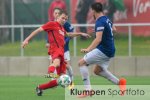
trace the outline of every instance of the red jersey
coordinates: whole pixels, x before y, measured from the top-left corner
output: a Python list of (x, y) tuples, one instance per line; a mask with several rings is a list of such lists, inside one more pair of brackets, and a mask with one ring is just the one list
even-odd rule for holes
[(50, 48), (49, 52), (51, 55), (53, 60), (54, 59), (56, 58), (64, 55), (64, 48), (65, 42), (64, 37), (66, 33), (65, 28), (64, 30), (63, 26), (61, 26), (58, 22), (54, 21), (50, 21), (52, 22), (49, 22), (45, 24), (42, 26), (43, 30), (45, 30), (48, 34), (48, 40), (50, 44), (50, 46), (49, 50)]
[(54, 19), (53, 12), (55, 8), (59, 8), (65, 10), (66, 10), (66, 5), (64, 1), (65, 0), (61, 0), (59, 1), (53, 1), (49, 7), (48, 12), (49, 21), (55, 20)]

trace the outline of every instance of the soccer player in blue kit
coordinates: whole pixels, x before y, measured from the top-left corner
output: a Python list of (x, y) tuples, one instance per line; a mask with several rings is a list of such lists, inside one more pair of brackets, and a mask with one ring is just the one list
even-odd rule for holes
[[(96, 65), (95, 70), (96, 71), (94, 71), (96, 75), (101, 76), (109, 80), (115, 84), (119, 86), (121, 91), (125, 90), (126, 86), (126, 80), (123, 78), (119, 79), (109, 71), (108, 70), (109, 63), (111, 58), (114, 57), (115, 53), (114, 37), (113, 36), (112, 22), (108, 19), (108, 17), (103, 14), (103, 8), (101, 3), (95, 3), (91, 5), (93, 16), (96, 21), (95, 26), (95, 38), (91, 44), (85, 49), (81, 49), (81, 52), (86, 53), (88, 53), (80, 60), (78, 65), (79, 65), (80, 72), (84, 83), (85, 89), (90, 91), (92, 90), (90, 82), (89, 74), (88, 70), (88, 66), (86, 65), (94, 64)], [(81, 94), (83, 95), (79, 95), (79, 97), (85, 97), (91, 95), (89, 94)]]
[[(68, 74), (70, 77), (72, 82), (70, 86), (69, 87), (69, 88), (73, 88), (74, 85), (73, 80), (73, 72), (72, 67), (70, 63), (70, 59), (71, 61), (70, 57), (69, 44), (69, 42), (71, 38), (69, 37), (65, 37), (65, 45), (64, 50), (65, 54), (64, 52), (64, 58), (67, 63), (67, 70)], [(64, 30), (65, 28), (66, 32), (73, 32), (74, 30), (73, 26), (68, 22), (67, 21), (64, 25)], [(68, 19), (68, 18), (67, 17), (67, 19)]]

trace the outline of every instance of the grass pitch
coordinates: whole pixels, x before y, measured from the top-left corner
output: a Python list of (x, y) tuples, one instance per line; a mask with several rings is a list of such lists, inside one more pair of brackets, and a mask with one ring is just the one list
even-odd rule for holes
[[(40, 97), (36, 95), (35, 90), (35, 88), (38, 84), (47, 82), (49, 80), (39, 76), (30, 77), (26, 76), (0, 76), (0, 100), (65, 100), (64, 92), (64, 88), (60, 87), (49, 89), (45, 91), (44, 90), (43, 96)], [(129, 86), (130, 85), (150, 85), (150, 77), (126, 77)], [(111, 85), (112, 83), (103, 78), (96, 76), (97, 77), (91, 76), (91, 81), (92, 85), (104, 85), (106, 84)], [(76, 76), (78, 77), (75, 77), (75, 84), (79, 84), (77, 85), (83, 84), (83, 83), (80, 76)]]

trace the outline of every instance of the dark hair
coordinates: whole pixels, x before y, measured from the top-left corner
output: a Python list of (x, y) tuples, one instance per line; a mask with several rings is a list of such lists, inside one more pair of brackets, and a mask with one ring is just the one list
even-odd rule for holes
[(97, 2), (95, 4), (94, 2), (91, 6), (92, 10), (96, 11), (97, 13), (102, 12), (103, 12), (103, 7), (101, 3)]
[(61, 9), (59, 15), (60, 15), (64, 14), (68, 16), (68, 13), (66, 11), (62, 10)]

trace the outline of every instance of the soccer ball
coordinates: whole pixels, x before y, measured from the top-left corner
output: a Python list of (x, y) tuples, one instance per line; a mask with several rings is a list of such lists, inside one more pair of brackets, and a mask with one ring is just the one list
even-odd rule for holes
[(61, 75), (58, 80), (58, 84), (62, 87), (64, 87), (64, 88), (69, 86), (71, 82), (71, 79), (68, 75), (64, 74), (65, 75)]

